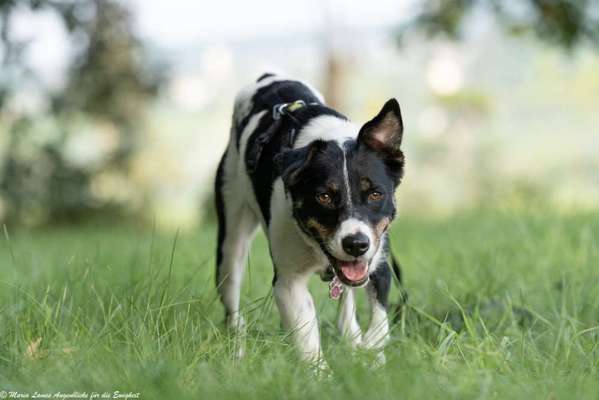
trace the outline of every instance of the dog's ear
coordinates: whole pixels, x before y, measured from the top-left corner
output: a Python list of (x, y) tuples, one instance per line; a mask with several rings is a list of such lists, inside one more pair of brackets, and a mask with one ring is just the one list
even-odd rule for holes
[(308, 145), (298, 149), (287, 149), (275, 156), (274, 161), (275, 170), (281, 177), (285, 185), (288, 188), (298, 183), (301, 178), (303, 172), (313, 159), (316, 154), (324, 149), (326, 143), (322, 141), (315, 141)]
[(386, 102), (380, 112), (371, 120), (364, 124), (359, 133), (358, 140), (374, 150), (390, 152), (392, 154), (400, 151), (403, 134), (403, 124), (400, 107), (396, 99), (392, 98)]
[(396, 99), (392, 98), (386, 102), (380, 112), (371, 120), (364, 124), (359, 133), (357, 142), (364, 145), (380, 154), (393, 172), (401, 173), (404, 163), (404, 156), (401, 150), (401, 145), (403, 137), (403, 124), (400, 107)]

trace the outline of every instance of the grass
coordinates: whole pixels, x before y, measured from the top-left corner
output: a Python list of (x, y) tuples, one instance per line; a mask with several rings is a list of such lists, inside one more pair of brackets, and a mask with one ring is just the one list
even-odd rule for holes
[[(315, 277), (311, 284), (319, 312), (325, 352), (334, 374), (328, 379), (317, 379), (299, 361), (280, 326), (270, 287), (272, 271), (264, 238), (260, 236), (253, 247), (242, 295), (244, 312), (250, 325), (247, 357), (237, 363), (232, 359), (233, 343), (223, 326), (223, 312), (215, 293), (213, 263), (214, 227), (183, 234), (160, 234), (141, 227), (92, 226), (56, 228), (40, 231), (6, 230), (0, 244), (0, 389), (27, 392), (140, 392), (143, 399), (281, 399), (307, 398), (504, 399), (597, 399), (599, 388), (599, 213), (562, 214), (549, 210), (513, 212), (477, 211), (439, 219), (402, 216), (392, 231), (393, 246), (404, 266), (405, 285), (411, 298), (401, 320), (394, 327), (385, 367), (373, 369), (370, 354), (353, 354), (338, 339), (334, 323), (337, 304), (327, 298), (326, 286)], [(358, 297), (362, 324), (368, 322), (364, 296)], [(394, 289), (391, 300), (397, 301), (398, 291)]]

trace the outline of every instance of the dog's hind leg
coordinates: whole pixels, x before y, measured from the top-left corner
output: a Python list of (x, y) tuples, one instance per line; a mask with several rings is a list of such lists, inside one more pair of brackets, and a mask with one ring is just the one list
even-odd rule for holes
[(236, 182), (234, 174), (228, 172), (234, 168), (228, 168), (232, 163), (227, 158), (229, 154), (225, 153), (218, 168), (215, 186), (215, 198), (218, 220), (218, 231), (216, 281), (217, 288), (222, 302), (225, 308), (227, 326), (237, 331), (243, 331), (244, 321), (239, 311), (240, 295), (244, 269), (250, 243), (258, 225), (258, 220), (253, 212), (248, 207), (243, 196), (238, 193), (239, 188)]

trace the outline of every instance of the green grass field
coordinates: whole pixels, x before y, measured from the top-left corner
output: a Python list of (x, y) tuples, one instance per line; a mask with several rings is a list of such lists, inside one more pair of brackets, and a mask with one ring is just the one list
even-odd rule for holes
[[(548, 209), (529, 211), (476, 211), (439, 219), (408, 216), (399, 218), (392, 232), (393, 247), (402, 262), (409, 303), (399, 323), (394, 326), (385, 367), (373, 368), (371, 354), (353, 354), (338, 338), (335, 327), (336, 303), (328, 299), (326, 286), (316, 276), (311, 284), (319, 312), (325, 353), (333, 372), (329, 379), (317, 379), (297, 358), (280, 326), (270, 287), (272, 268), (263, 236), (258, 237), (252, 250), (242, 298), (249, 331), (247, 355), (242, 361), (233, 361), (232, 341), (223, 326), (223, 312), (214, 288), (214, 226), (178, 235), (154, 233), (143, 227), (94, 226), (55, 228), (40, 231), (6, 230), (0, 241), (0, 390), (27, 392), (140, 392), (143, 399), (309, 399), (372, 399), (387, 398), (418, 399), (598, 399), (599, 391), (599, 213), (561, 214)], [(362, 326), (368, 322), (364, 295), (358, 296)], [(391, 301), (397, 302), (399, 292), (394, 288)]]

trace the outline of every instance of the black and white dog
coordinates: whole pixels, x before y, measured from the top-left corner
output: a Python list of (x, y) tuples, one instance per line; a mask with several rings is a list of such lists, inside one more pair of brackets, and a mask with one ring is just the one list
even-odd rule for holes
[[(274, 294), (284, 328), (290, 330), (304, 360), (322, 362), (319, 332), (314, 304), (307, 287), (309, 277), (316, 272), (330, 282), (330, 295), (335, 298), (342, 290), (338, 321), (338, 329), (353, 345), (378, 350), (387, 342), (389, 334), (387, 310), (391, 273), (387, 258), (387, 230), (396, 213), (394, 192), (404, 173), (404, 155), (400, 149), (403, 127), (399, 105), (395, 99), (387, 101), (377, 116), (360, 127), (324, 104), (322, 96), (307, 84), (265, 73), (257, 81), (240, 92), (236, 97), (229, 145), (218, 168), (215, 186), (215, 197), (218, 216), (217, 285), (225, 309), (228, 326), (238, 331), (244, 330), (244, 321), (239, 311), (240, 289), (249, 245), (258, 225), (262, 225), (269, 242), (274, 268)], [(357, 321), (353, 288), (366, 286), (371, 309), (370, 325), (363, 336)], [(393, 262), (395, 271), (399, 275), (398, 267)]]

